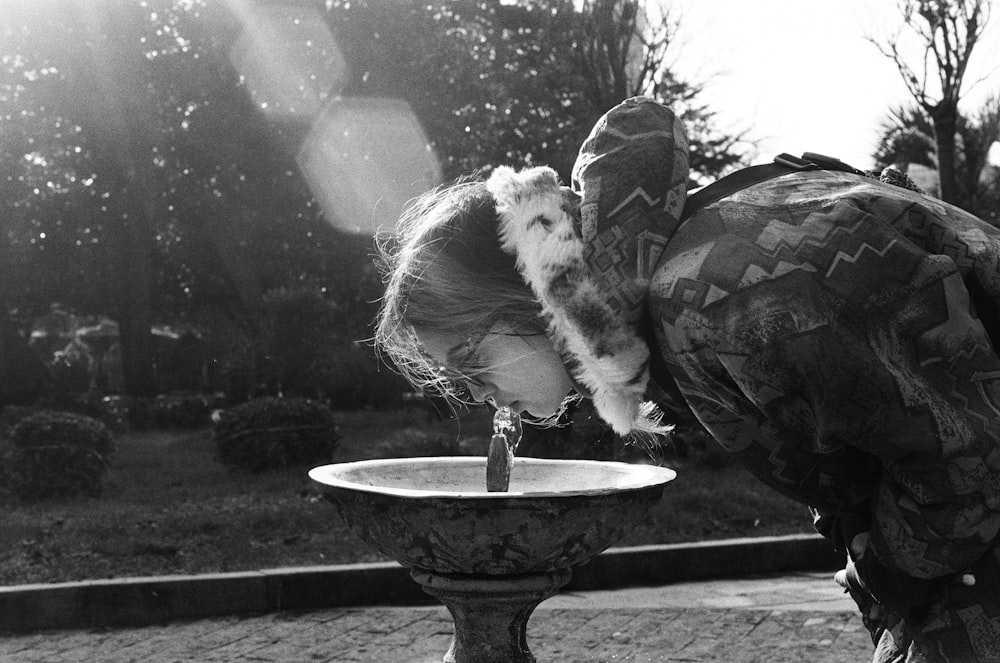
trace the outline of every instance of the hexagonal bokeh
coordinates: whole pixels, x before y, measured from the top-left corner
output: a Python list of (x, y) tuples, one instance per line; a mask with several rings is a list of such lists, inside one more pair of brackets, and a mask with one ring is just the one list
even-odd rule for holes
[(242, 24), (242, 31), (229, 52), (230, 61), (240, 74), (255, 103), (265, 113), (293, 118), (310, 118), (319, 112), (327, 100), (339, 94), (347, 78), (346, 64), (338, 46), (319, 10), (279, 4), (254, 4), (235, 0), (229, 3)]
[(416, 196), (438, 185), (442, 177), (441, 168), (416, 117), (405, 100), (383, 98), (345, 98), (332, 101), (315, 121), (297, 156), (298, 164), (329, 222), (342, 230), (358, 233), (368, 233), (393, 227), (407, 203)]

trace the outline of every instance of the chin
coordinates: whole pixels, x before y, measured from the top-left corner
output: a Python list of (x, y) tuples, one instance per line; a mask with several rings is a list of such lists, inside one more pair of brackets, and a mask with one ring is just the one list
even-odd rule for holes
[(537, 405), (529, 405), (527, 406), (522, 406), (523, 410), (533, 417), (540, 419), (545, 419), (550, 417), (557, 413), (558, 408), (549, 407)]

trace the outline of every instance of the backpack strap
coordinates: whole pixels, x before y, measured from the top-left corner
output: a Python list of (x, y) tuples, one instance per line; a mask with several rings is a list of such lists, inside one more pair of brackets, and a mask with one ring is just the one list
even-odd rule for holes
[(786, 153), (778, 154), (771, 163), (752, 166), (736, 171), (697, 191), (687, 197), (680, 219), (684, 221), (698, 210), (741, 190), (762, 182), (792, 173), (813, 170), (834, 170), (862, 175), (865, 173), (835, 158), (812, 152), (806, 152), (799, 158)]

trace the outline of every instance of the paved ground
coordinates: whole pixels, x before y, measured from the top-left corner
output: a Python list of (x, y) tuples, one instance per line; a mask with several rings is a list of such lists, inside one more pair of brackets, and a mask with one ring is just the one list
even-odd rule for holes
[[(559, 595), (543, 603), (529, 621), (528, 641), (539, 663), (629, 663), (726, 661), (732, 663), (827, 663), (871, 660), (872, 645), (848, 599), (825, 572), (753, 579), (676, 584), (664, 587)], [(450, 642), (453, 622), (444, 607), (372, 607), (211, 619), (140, 628), (55, 631), (0, 639), (0, 660), (4, 663), (129, 663), (236, 663), (439, 663)]]

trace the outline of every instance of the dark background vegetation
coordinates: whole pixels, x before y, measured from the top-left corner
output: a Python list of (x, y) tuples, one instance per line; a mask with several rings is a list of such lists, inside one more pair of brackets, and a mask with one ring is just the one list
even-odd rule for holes
[[(389, 561), (349, 531), (307, 476), (308, 464), (296, 464), (258, 473), (235, 471), (216, 460), (210, 430), (173, 428), (128, 432), (117, 437), (118, 447), (101, 497), (41, 501), (0, 501), (0, 585), (131, 576), (242, 571), (293, 566)], [(667, 486), (662, 500), (619, 545), (637, 545), (812, 532), (811, 522), (806, 509), (755, 481), (709, 442), (694, 435), (686, 457), (668, 459), (681, 477)], [(485, 455), (490, 429), (490, 414), (480, 409), (458, 420), (441, 421), (418, 408), (378, 413), (338, 412), (340, 443), (334, 455), (336, 461), (413, 456)], [(531, 452), (550, 456), (537, 443)]]
[[(372, 353), (358, 344), (366, 339), (381, 285), (372, 260), (372, 238), (339, 232), (326, 222), (294, 159), (309, 124), (267, 115), (253, 103), (228, 56), (240, 24), (225, 2), (150, 1), (93, 3), (47, 2), (51, 10), (5, 16), (0, 167), (5, 234), (1, 246), (5, 277), (0, 285), (0, 315), (9, 311), (8, 326), (24, 337), (33, 330), (56, 337), (67, 327), (108, 319), (117, 324), (121, 382), (111, 388), (146, 398), (178, 387), (220, 390), (242, 396), (247, 389), (337, 397), (343, 406), (385, 405), (401, 391), (381, 385)], [(621, 69), (631, 45), (613, 30), (635, 24), (635, 3), (597, 3), (591, 13), (576, 11), (572, 2), (537, 2), (521, 5), (460, 1), (432, 4), (376, 1), (306, 3), (320, 8), (346, 63), (345, 96), (403, 98), (420, 121), (448, 179), (500, 163), (554, 165), (566, 181), (578, 146), (599, 115), (626, 96), (644, 90), (680, 107), (690, 125), (694, 171), (707, 178), (740, 161), (736, 138), (712, 130), (712, 112), (697, 103), (698, 85), (675, 80), (662, 59), (652, 62), (644, 75)], [(157, 325), (186, 338), (195, 350), (164, 357), (167, 336), (155, 334)], [(29, 398), (35, 381), (3, 372), (9, 398)], [(605, 5), (618, 7), (617, 21), (597, 14)], [(349, 372), (357, 389), (331, 383)], [(74, 374), (70, 366), (59, 366), (59, 377)], [(37, 374), (22, 363), (21, 377)], [(58, 360), (67, 364), (78, 360), (64, 353)], [(670, 42), (668, 29), (656, 49)], [(52, 353), (40, 354), (52, 369)]]

